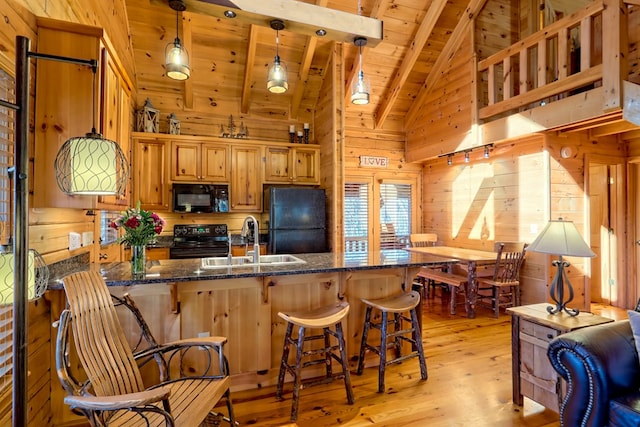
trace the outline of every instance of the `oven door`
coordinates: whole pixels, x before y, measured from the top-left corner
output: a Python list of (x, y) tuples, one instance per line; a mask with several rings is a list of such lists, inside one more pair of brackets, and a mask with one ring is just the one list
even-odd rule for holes
[(178, 247), (174, 246), (170, 247), (169, 255), (170, 259), (183, 259), (198, 258), (221, 257), (226, 257), (228, 254), (228, 245), (224, 247)]

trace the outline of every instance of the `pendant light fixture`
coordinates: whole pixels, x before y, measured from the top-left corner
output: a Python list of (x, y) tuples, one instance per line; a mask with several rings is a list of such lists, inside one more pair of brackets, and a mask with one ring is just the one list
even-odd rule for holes
[(189, 58), (187, 50), (182, 46), (178, 34), (179, 12), (186, 10), (186, 5), (183, 0), (169, 0), (169, 6), (176, 11), (176, 37), (174, 41), (168, 44), (165, 50), (165, 66), (167, 76), (175, 80), (187, 80), (190, 76)]
[(285, 93), (288, 89), (288, 85), (287, 68), (285, 64), (281, 62), (278, 52), (279, 40), (279, 31), (285, 28), (284, 22), (280, 20), (272, 20), (270, 24), (272, 29), (276, 30), (276, 54), (272, 66), (269, 68), (267, 78), (267, 89), (273, 93)]
[(354, 83), (352, 89), (351, 102), (356, 105), (365, 105), (369, 103), (370, 93), (370, 84), (365, 78), (362, 67), (362, 47), (366, 45), (367, 41), (366, 37), (356, 37), (354, 40), (354, 44), (359, 47), (359, 67), (358, 78)]
[(93, 113), (93, 123), (91, 131), (82, 137), (74, 137), (66, 141), (59, 150), (54, 163), (57, 185), (64, 193), (72, 195), (124, 195), (129, 174), (129, 166), (125, 155), (118, 144), (96, 132), (95, 124), (96, 116), (96, 105), (95, 100), (97, 63), (93, 63), (92, 67), (93, 77), (92, 101)]

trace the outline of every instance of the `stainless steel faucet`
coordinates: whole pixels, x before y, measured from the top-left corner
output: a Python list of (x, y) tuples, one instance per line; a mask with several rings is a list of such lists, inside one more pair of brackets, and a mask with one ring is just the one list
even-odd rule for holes
[(253, 257), (253, 263), (258, 265), (260, 257), (259, 236), (259, 226), (257, 221), (254, 216), (248, 215), (244, 220), (241, 232), (241, 236), (246, 239), (248, 232), (248, 225), (249, 221), (253, 221), (254, 227), (254, 234)]

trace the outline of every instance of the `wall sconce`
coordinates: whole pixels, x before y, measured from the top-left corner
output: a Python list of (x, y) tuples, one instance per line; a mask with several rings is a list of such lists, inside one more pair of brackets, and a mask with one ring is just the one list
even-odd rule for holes
[(366, 45), (367, 39), (363, 37), (356, 37), (354, 40), (354, 44), (359, 47), (359, 67), (358, 78), (354, 83), (352, 89), (351, 102), (356, 105), (365, 105), (369, 103), (370, 95), (370, 85), (369, 81), (365, 79), (362, 67), (362, 47)]
[(487, 144), (481, 146), (469, 148), (453, 152), (441, 154), (437, 157), (447, 157), (447, 165), (453, 165), (453, 157), (458, 154), (464, 153), (464, 162), (469, 164), (470, 160), (470, 155), (473, 150), (480, 149), (484, 149), (483, 156), (486, 159), (488, 159), (490, 154), (490, 149), (495, 145), (493, 143)]
[(285, 28), (284, 22), (280, 20), (272, 20), (270, 24), (272, 29), (276, 30), (276, 54), (272, 66), (269, 68), (267, 78), (267, 88), (270, 92), (279, 94), (288, 91), (288, 85), (287, 68), (285, 64), (281, 63), (278, 51), (279, 45), (279, 31)]
[(186, 10), (186, 4), (181, 0), (169, 0), (169, 6), (176, 11), (176, 37), (173, 42), (169, 43), (165, 49), (165, 63), (166, 73), (169, 78), (176, 80), (187, 80), (190, 76), (189, 58), (187, 50), (182, 45), (178, 35), (179, 21), (179, 12)]

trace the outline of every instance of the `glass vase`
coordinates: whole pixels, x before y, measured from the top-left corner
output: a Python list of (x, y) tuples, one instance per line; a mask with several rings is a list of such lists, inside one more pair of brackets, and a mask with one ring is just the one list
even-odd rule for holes
[(146, 249), (145, 245), (131, 245), (131, 271), (133, 275), (141, 275), (145, 273), (146, 267)]

